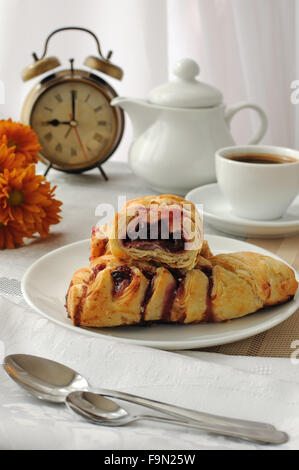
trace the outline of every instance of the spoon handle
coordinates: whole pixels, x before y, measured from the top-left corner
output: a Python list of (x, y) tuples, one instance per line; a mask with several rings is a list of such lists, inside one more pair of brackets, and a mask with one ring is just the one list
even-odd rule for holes
[(184, 422), (179, 420), (170, 419), (165, 417), (159, 417), (147, 415), (135, 416), (135, 421), (142, 420), (161, 422), (174, 425), (182, 426), (186, 428), (205, 431), (224, 436), (229, 436), (229, 437), (245, 439), (250, 441), (267, 444), (272, 444), (276, 445), (286, 443), (288, 440), (288, 435), (285, 433), (275, 429), (267, 428), (262, 429), (256, 428), (237, 428), (233, 426), (226, 425), (199, 423)]
[(97, 389), (96, 392), (107, 397), (123, 400), (129, 402), (152, 409), (156, 411), (168, 414), (168, 415), (183, 419), (185, 421), (209, 425), (226, 425), (239, 431), (243, 429), (247, 430), (251, 429), (266, 430), (276, 430), (275, 427), (270, 424), (239, 419), (220, 416), (192, 410), (174, 405), (134, 395), (122, 392), (103, 389)]

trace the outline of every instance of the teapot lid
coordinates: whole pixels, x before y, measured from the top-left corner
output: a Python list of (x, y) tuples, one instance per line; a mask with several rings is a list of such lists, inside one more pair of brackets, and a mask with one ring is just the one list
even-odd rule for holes
[(175, 76), (174, 80), (159, 86), (150, 91), (149, 96), (149, 102), (155, 104), (163, 106), (186, 108), (191, 108), (212, 107), (221, 104), (223, 97), (221, 92), (216, 88), (203, 82), (198, 81), (195, 77), (199, 74), (199, 66), (194, 60), (187, 58), (178, 61), (175, 65), (173, 72)]

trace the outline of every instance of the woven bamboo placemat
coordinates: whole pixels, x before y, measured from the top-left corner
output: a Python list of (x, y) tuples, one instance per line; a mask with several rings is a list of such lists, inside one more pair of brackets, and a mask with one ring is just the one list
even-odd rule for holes
[[(294, 340), (299, 340), (299, 308), (291, 317), (279, 325), (267, 331), (254, 336), (250, 338), (233, 343), (204, 349), (205, 351), (214, 352), (230, 355), (272, 357), (289, 358), (294, 349), (290, 346)], [(296, 237), (269, 240), (253, 239), (247, 239), (246, 241), (273, 252), (294, 267), (299, 272), (299, 236), (294, 236)]]

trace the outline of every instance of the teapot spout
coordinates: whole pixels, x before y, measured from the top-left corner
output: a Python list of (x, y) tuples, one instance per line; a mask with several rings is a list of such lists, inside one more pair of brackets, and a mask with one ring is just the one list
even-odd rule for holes
[(125, 110), (129, 115), (132, 123), (134, 136), (134, 140), (135, 140), (148, 129), (155, 120), (157, 116), (159, 111), (156, 106), (150, 104), (143, 100), (139, 99), (134, 99), (123, 97), (115, 97), (111, 102), (111, 106), (118, 106)]

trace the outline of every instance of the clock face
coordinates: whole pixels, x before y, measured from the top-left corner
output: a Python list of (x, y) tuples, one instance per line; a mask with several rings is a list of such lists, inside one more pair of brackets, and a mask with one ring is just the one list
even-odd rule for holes
[(110, 104), (111, 97), (98, 85), (82, 80), (67, 80), (49, 87), (38, 98), (32, 110), (30, 120), (31, 126), (37, 134), (42, 148), (41, 154), (50, 162), (65, 170), (89, 168), (106, 159), (117, 138), (119, 124), (116, 111)]

